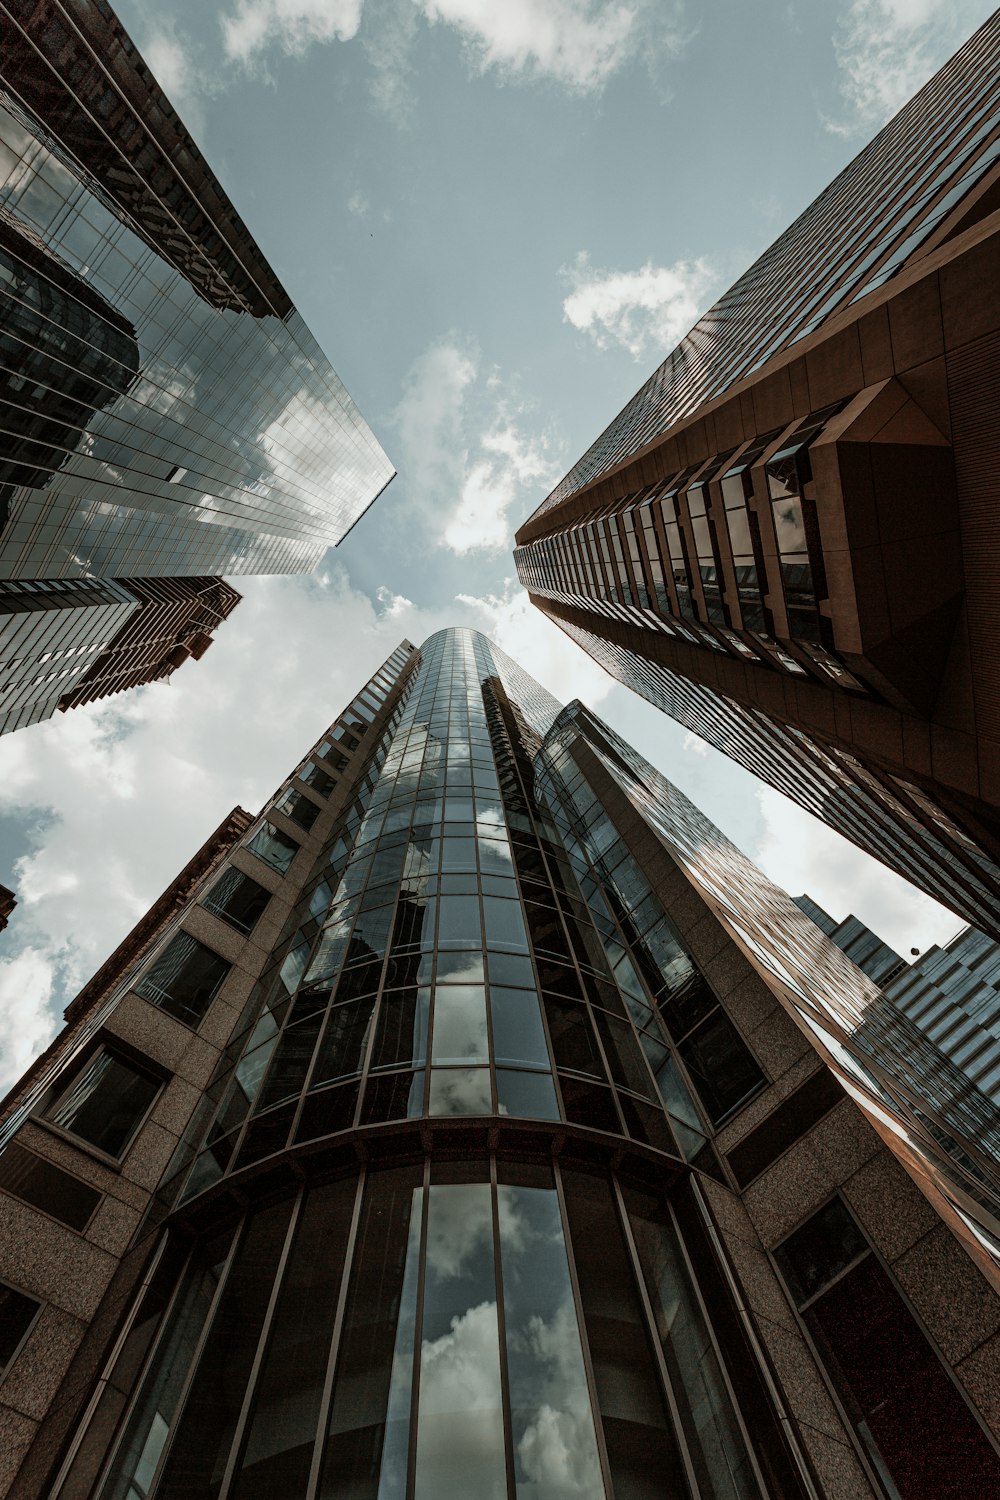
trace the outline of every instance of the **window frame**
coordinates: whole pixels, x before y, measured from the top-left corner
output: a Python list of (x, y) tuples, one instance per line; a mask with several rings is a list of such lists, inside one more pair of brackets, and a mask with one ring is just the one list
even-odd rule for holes
[[(34, 1123), (119, 1172), (123, 1163), (142, 1130), (148, 1122), (173, 1074), (115, 1036), (100, 1031), (85, 1048), (67, 1064), (45, 1091), (30, 1116)], [(48, 1117), (49, 1110), (61, 1100), (92, 1061), (103, 1053), (108, 1053), (117, 1061), (152, 1080), (157, 1086), (145, 1110), (136, 1120), (128, 1137), (119, 1154), (115, 1155)]]
[(0, 1287), (5, 1289), (35, 1304), (35, 1310), (7, 1360), (0, 1367), (0, 1384), (4, 1380), (18, 1360), (39, 1321), (41, 1315), (48, 1303), (5, 1279), (0, 1279)]

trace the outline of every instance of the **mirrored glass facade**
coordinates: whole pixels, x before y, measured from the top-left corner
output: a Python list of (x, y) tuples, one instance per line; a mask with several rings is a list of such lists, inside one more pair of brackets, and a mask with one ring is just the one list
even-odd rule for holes
[(108, 5), (50, 0), (18, 0), (3, 10), (0, 79), (0, 419), (5, 435), (0, 463), (0, 578), (179, 576), (310, 571), (327, 547), (337, 543), (393, 475), (390, 463)]

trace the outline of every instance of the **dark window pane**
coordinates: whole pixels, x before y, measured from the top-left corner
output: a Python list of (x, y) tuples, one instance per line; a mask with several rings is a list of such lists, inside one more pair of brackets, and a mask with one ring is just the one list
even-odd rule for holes
[(300, 1023), (287, 1027), (279, 1040), (272, 1064), (257, 1103), (258, 1112), (282, 1100), (299, 1093), (305, 1080), (323, 1017), (322, 1013), (314, 1013)]
[(400, 1468), (405, 1482), (409, 1407), (409, 1371), (412, 1367), (423, 1169), (411, 1167), (370, 1174), (359, 1227), (338, 1361), (318, 1500), (376, 1500), (380, 1489), (380, 1472), (385, 1471), (387, 1491), (397, 1495)]
[(658, 1500), (688, 1494), (653, 1360), (644, 1317), (606, 1180), (564, 1170), (563, 1177), (567, 1214), (598, 1398), (616, 1500)]
[(121, 1156), (162, 1086), (160, 1081), (137, 1069), (105, 1049), (93, 1055), (71, 1082), (44, 1111), (46, 1118), (111, 1156)]
[(293, 838), (266, 822), (246, 847), (279, 873), (286, 873), (295, 855), (301, 846)]
[(368, 1078), (361, 1116), (362, 1125), (420, 1116), (423, 1111), (423, 1071), (407, 1072), (382, 1075)]
[(353, 1124), (359, 1089), (357, 1081), (309, 1095), (305, 1102), (296, 1135), (296, 1141), (310, 1140), (351, 1128)]
[(566, 1118), (573, 1123), (619, 1135), (623, 1133), (621, 1124), (610, 1088), (598, 1086), (560, 1073), (560, 1085)]
[(191, 1500), (191, 1496), (215, 1497), (242, 1405), (289, 1220), (291, 1204), (286, 1202), (260, 1211), (253, 1217), (234, 1260), (158, 1487), (157, 1500)]
[(25, 1149), (13, 1140), (0, 1155), (0, 1188), (23, 1201), (29, 1203), (77, 1231), (84, 1230), (101, 1198), (100, 1192), (54, 1164)]
[(319, 815), (320, 807), (300, 791), (290, 788), (275, 805), (276, 810), (282, 812), (306, 832), (311, 828)]
[(558, 1067), (604, 1080), (605, 1073), (596, 1043), (588, 1011), (585, 1007), (545, 996), (544, 1004), (555, 1060)]
[(493, 1029), (494, 1056), (497, 1064), (536, 1064), (546, 1067), (551, 1065), (537, 995), (532, 991), (490, 986), (490, 1005)]
[(496, 1074), (498, 1101), (498, 1111), (501, 1115), (545, 1119), (559, 1119), (559, 1108), (552, 1077), (548, 1072), (526, 1072), (498, 1067)]
[(816, 1299), (804, 1315), (827, 1366), (852, 1415), (861, 1440), (883, 1461), (902, 1500), (961, 1500), (1000, 1494), (1000, 1460), (881, 1264), (869, 1254)]
[(0, 1371), (4, 1371), (10, 1362), (41, 1304), (34, 1299), (4, 1284), (0, 1284)]
[(336, 1007), (330, 1012), (311, 1086), (315, 1087), (360, 1073), (362, 1067), (375, 1004), (375, 996), (370, 996), (365, 999)]
[(231, 966), (228, 962), (187, 933), (179, 932), (171, 941), (136, 987), (138, 993), (186, 1024), (197, 1025), (203, 1017)]
[(239, 870), (230, 868), (218, 880), (204, 899), (204, 905), (240, 932), (250, 933), (270, 900), (270, 892)]
[(799, 1306), (835, 1278), (849, 1263), (868, 1249), (868, 1244), (852, 1216), (840, 1198), (834, 1198), (784, 1241), (774, 1253), (785, 1279)]
[(232, 1492), (235, 1500), (271, 1500), (279, 1494), (298, 1495), (306, 1490), (339, 1287), (356, 1191), (355, 1179), (314, 1189), (306, 1201), (282, 1287), (246, 1439), (241, 1471)]
[(765, 1083), (764, 1075), (734, 1026), (720, 1010), (680, 1045), (678, 1051), (686, 1066), (710, 1119), (716, 1124)]

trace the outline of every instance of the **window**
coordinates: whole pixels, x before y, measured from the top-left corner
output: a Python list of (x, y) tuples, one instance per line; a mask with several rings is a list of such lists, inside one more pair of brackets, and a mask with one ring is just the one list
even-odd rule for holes
[(282, 874), (288, 870), (295, 855), (301, 846), (291, 837), (275, 828), (272, 824), (266, 821), (246, 846), (249, 851), (255, 854), (267, 864)]
[(138, 993), (186, 1024), (198, 1025), (232, 965), (187, 933), (179, 932), (170, 942), (136, 986)]
[(328, 797), (336, 785), (335, 780), (324, 770), (317, 766), (312, 760), (306, 762), (299, 774), (301, 780), (310, 786), (322, 797)]
[(775, 1251), (775, 1258), (871, 1463), (892, 1493), (906, 1500), (932, 1495), (939, 1500), (1000, 1493), (1000, 1460), (886, 1271), (841, 1199), (836, 1196), (788, 1237)]
[(61, 1168), (12, 1141), (0, 1156), (0, 1189), (33, 1206), (77, 1231), (84, 1230), (101, 1199), (101, 1193)]
[(276, 809), (284, 814), (306, 831), (311, 828), (320, 812), (319, 807), (303, 794), (294, 788), (288, 788), (275, 805)]
[(204, 899), (204, 906), (241, 932), (250, 933), (270, 900), (270, 892), (240, 870), (231, 868), (226, 870)]
[(41, 1117), (110, 1156), (120, 1158), (129, 1145), (162, 1086), (161, 1080), (104, 1047), (89, 1056), (67, 1083), (56, 1082), (54, 1096), (42, 1107)]
[(15, 1357), (41, 1306), (37, 1300), (4, 1284), (0, 1284), (0, 1374), (4, 1373)]

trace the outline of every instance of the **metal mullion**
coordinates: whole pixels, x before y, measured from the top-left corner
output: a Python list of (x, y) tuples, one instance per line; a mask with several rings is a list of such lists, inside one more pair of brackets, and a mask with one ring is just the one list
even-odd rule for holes
[(554, 1181), (575, 1315), (592, 1421), (606, 1500), (612, 1500), (614, 1489), (603, 1427), (603, 1416), (598, 1396), (581, 1293), (578, 1281), (559, 1162), (554, 1159), (551, 1167)]
[[(52, 1489), (52, 1496), (56, 1499), (87, 1433), (88, 1428), (105, 1393), (125, 1343), (135, 1323), (141, 1303), (165, 1253), (171, 1235), (167, 1232), (162, 1235), (160, 1245), (152, 1256), (139, 1288), (133, 1295), (131, 1309), (107, 1358), (95, 1390), (78, 1424), (75, 1437), (57, 1473)], [(133, 1387), (134, 1392), (141, 1389), (151, 1362), (159, 1345), (185, 1279), (193, 1251), (189, 1249), (179, 1268), (172, 1291), (160, 1317), (160, 1323)], [(109, 1446), (109, 1452), (114, 1454), (119, 1444), (127, 1415), (134, 1405), (134, 1399), (125, 1402), (125, 1407), (117, 1425), (119, 1429)], [(100, 1475), (101, 1481), (106, 1477), (107, 1461)]]
[(675, 1238), (696, 1301), (700, 1309), (709, 1340), (715, 1354), (739, 1429), (752, 1465), (761, 1497), (767, 1496), (766, 1482), (759, 1465), (753, 1443), (743, 1417), (742, 1410), (731, 1381), (727, 1364), (716, 1335), (714, 1326), (689, 1254), (687, 1245), (681, 1232), (673, 1204), (668, 1199), (667, 1208)]
[(516, 1500), (516, 1482), (513, 1459), (513, 1434), (507, 1353), (506, 1324), (503, 1291), (503, 1278), (499, 1224), (499, 1205), (496, 1156), (494, 1152), (490, 1157), (491, 1204), (495, 1286), (497, 1301), (498, 1350), (505, 1453), (505, 1465), (508, 1500)]
[(220, 1303), (224, 1294), (235, 1258), (246, 1237), (247, 1219), (245, 1214), (233, 1237), (218, 1284), (213, 1295), (210, 1307), (196, 1342), (194, 1351), (176, 1403), (170, 1431), (162, 1449), (147, 1491), (148, 1495), (154, 1495), (170, 1456), (180, 1423), (209, 1338), (211, 1334)]
[(316, 1434), (309, 1474), (302, 1500), (315, 1500), (321, 1475), (327, 1440), (327, 1431), (347, 1298), (352, 1277), (357, 1235), (367, 1178), (366, 1170), (362, 1168), (358, 1175), (354, 1206), (344, 1254), (343, 1266), (330, 1344), (330, 1349), (316, 1424)]
[(659, 1335), (654, 1312), (637, 1252), (631, 1227), (617, 1176), (612, 1173), (611, 1184), (618, 1212), (619, 1222), (647, 1326), (647, 1336), (659, 1374), (675, 1442), (688, 1483), (690, 1497), (698, 1497), (701, 1493)]
[(232, 1438), (229, 1452), (216, 1500), (226, 1500), (242, 1453), (245, 1434), (255, 1403), (254, 1397), (261, 1369), (270, 1341), (270, 1335), (276, 1308), (282, 1291), (285, 1271), (301, 1216), (305, 1193), (300, 1189), (293, 1205), (283, 1244), (250, 1371), (248, 1375), (241, 1407)]
[(414, 1322), (414, 1331), (410, 1399), (410, 1417), (407, 1450), (407, 1466), (405, 1490), (406, 1500), (411, 1500), (415, 1489), (420, 1380), (427, 1239), (430, 1208), (430, 1156), (425, 1156), (423, 1169), (422, 1208), (418, 1260), (417, 1293)]
[(696, 1174), (692, 1173), (690, 1178), (693, 1197), (705, 1232), (715, 1253), (716, 1260), (734, 1303), (739, 1321), (755, 1358), (757, 1370), (768, 1393), (791, 1458), (809, 1500), (823, 1500), (811, 1463), (798, 1436), (797, 1424), (785, 1401), (749, 1310)]

